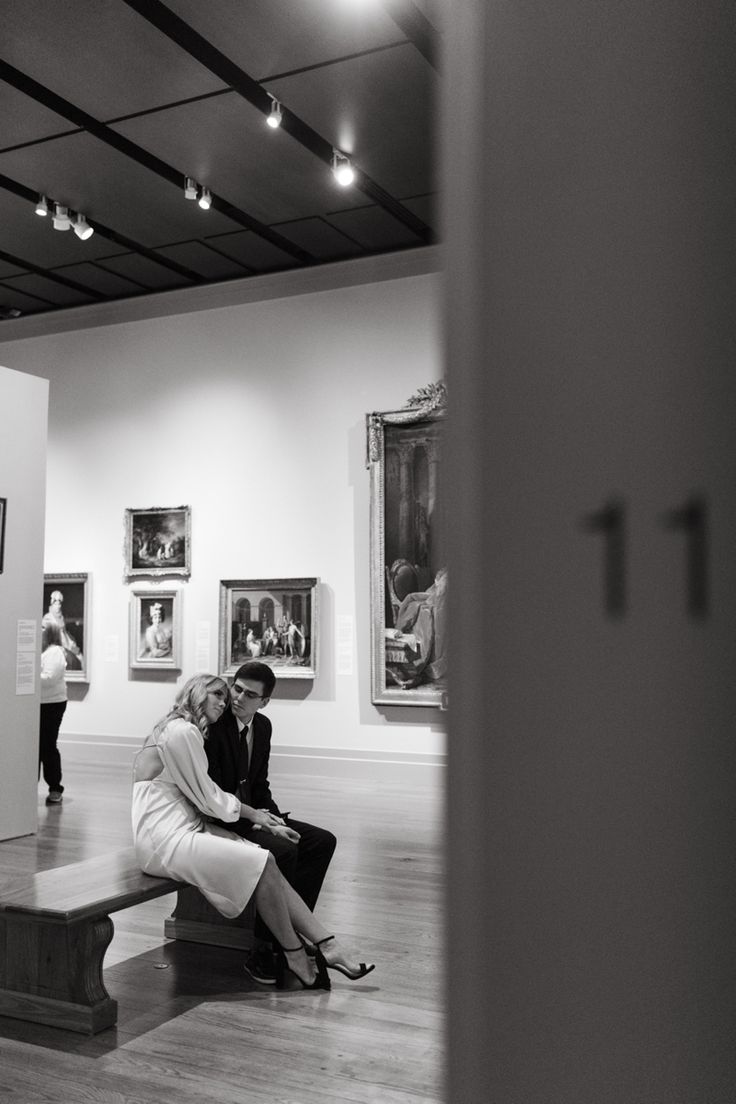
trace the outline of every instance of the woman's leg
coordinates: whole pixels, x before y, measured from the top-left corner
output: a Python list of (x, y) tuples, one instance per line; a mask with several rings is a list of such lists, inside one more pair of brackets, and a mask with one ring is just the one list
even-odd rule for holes
[[(281, 874), (271, 854), (255, 894), (257, 908), (261, 911), (264, 921), (282, 947), (294, 947), (298, 945), (300, 935), (315, 944), (329, 938), (331, 934), (312, 913), (301, 898)], [(354, 972), (359, 969), (359, 962), (345, 956), (334, 937), (328, 945), (321, 948), (328, 965), (338, 962)]]
[(39, 761), (43, 768), (43, 777), (50, 791), (63, 792), (61, 762), (57, 744), (60, 727), (66, 707), (66, 702), (44, 703), (40, 707)]

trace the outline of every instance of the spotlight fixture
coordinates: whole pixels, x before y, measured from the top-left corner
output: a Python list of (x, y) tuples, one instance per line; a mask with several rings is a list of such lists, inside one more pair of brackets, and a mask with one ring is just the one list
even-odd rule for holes
[(185, 180), (184, 195), (186, 200), (196, 200), (198, 195), (198, 185), (196, 181), (190, 177), (186, 177)]
[(346, 187), (352, 184), (355, 178), (355, 172), (351, 163), (350, 158), (333, 148), (332, 167), (332, 171), (336, 180), (341, 186)]
[(66, 206), (55, 203), (52, 217), (53, 229), (60, 231), (66, 231), (71, 227), (72, 222), (69, 210)]
[(266, 121), (267, 125), (274, 129), (278, 128), (281, 124), (282, 120), (282, 111), (281, 104), (275, 98), (271, 97), (272, 102), (270, 114), (267, 116)]
[(46, 217), (49, 213), (49, 202), (46, 196), (41, 194), (38, 199), (35, 209), (36, 214), (42, 217)]
[(212, 198), (210, 190), (206, 187), (202, 187), (198, 202), (200, 207), (204, 210), (208, 210), (211, 206)]
[(78, 213), (75, 218), (73, 227), (76, 235), (82, 240), (86, 240), (92, 236), (94, 232), (93, 227), (89, 225), (84, 215)]

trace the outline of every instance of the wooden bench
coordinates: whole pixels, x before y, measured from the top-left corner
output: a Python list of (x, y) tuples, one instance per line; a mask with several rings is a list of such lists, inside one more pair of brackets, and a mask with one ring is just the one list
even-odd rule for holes
[[(103, 959), (115, 931), (109, 914), (176, 891), (180, 899), (172, 919), (165, 924), (168, 937), (244, 948), (251, 944), (252, 908), (234, 921), (225, 921), (194, 888), (172, 880), (145, 875), (140, 869), (132, 847), (73, 864), (14, 879), (0, 887), (0, 1015), (93, 1034), (117, 1023), (117, 1002), (109, 996), (103, 981)], [(218, 939), (218, 929), (229, 929)]]

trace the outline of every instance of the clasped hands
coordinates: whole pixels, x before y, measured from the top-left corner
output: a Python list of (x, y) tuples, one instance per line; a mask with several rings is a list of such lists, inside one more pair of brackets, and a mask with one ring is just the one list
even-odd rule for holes
[(255, 810), (255, 814), (253, 818), (253, 824), (275, 835), (284, 837), (294, 843), (298, 843), (300, 839), (299, 833), (287, 826), (283, 818), (265, 809)]

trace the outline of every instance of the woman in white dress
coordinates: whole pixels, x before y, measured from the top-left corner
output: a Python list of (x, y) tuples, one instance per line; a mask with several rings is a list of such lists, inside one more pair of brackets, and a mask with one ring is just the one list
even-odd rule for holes
[[(209, 725), (218, 719), (230, 700), (226, 682), (214, 675), (198, 675), (188, 680), (178, 694), (173, 709), (157, 724), (135, 759), (132, 808), (133, 832), (137, 857), (145, 874), (168, 877), (196, 886), (218, 911), (230, 919), (240, 914), (253, 895), (259, 913), (281, 946), (277, 983), (283, 987), (286, 971), (292, 972), (304, 988), (330, 989), (327, 968), (336, 969), (347, 976), (362, 976), (372, 968), (348, 959), (325, 928), (281, 875), (271, 853), (210, 822), (209, 817), (232, 823), (245, 816), (264, 831), (299, 838), (277, 815), (242, 804), (236, 796), (220, 789), (208, 775), (204, 745)], [(306, 956), (305, 941), (315, 948), (313, 957)], [(329, 944), (323, 954), (319, 944)]]

